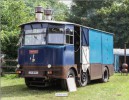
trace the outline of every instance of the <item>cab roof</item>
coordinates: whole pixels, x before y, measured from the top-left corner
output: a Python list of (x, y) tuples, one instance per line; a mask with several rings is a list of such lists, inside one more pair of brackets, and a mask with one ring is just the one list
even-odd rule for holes
[(19, 25), (19, 27), (21, 27), (25, 25), (31, 24), (42, 23), (51, 23), (55, 24), (53, 23), (57, 24), (61, 24), (65, 25), (63, 24), (68, 25), (73, 25), (81, 27), (84, 27), (89, 29), (98, 31), (103, 32), (108, 34), (112, 34), (113, 36), (113, 33), (108, 32), (97, 29), (85, 26), (78, 24), (69, 22), (59, 21), (49, 20), (51, 21), (47, 20), (43, 20), (39, 21), (34, 21), (26, 23)]
[(52, 21), (47, 20), (44, 20), (40, 21), (34, 21), (26, 23), (19, 25), (21, 26), (29, 24), (42, 23), (49, 23), (62, 24), (69, 24), (73, 25), (75, 23), (66, 22), (60, 21), (56, 21), (50, 20)]

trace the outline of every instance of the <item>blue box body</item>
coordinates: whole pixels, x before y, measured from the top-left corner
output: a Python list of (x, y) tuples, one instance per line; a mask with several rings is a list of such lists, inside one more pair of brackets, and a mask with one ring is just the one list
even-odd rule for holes
[(90, 63), (93, 64), (99, 63), (104, 64), (113, 64), (113, 34), (109, 34), (105, 32), (97, 30), (91, 29), (89, 29), (89, 46), (90, 56), (89, 60), (90, 58)]

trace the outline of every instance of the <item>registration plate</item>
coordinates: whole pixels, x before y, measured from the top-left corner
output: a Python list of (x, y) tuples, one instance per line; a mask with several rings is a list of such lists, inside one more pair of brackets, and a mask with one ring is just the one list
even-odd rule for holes
[(38, 74), (38, 71), (29, 71), (28, 74)]

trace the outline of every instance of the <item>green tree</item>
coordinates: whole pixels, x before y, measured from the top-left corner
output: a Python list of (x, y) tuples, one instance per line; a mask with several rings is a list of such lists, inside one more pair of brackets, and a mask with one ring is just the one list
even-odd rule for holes
[[(129, 13), (129, 0), (124, 0), (121, 2), (117, 2), (111, 3), (113, 4), (109, 7), (104, 7), (98, 10), (96, 15), (91, 17), (89, 20), (89, 25), (95, 27), (93, 28), (98, 28), (103, 30), (111, 32), (115, 34), (114, 37), (114, 46), (117, 48), (123, 48), (124, 46), (124, 42), (129, 42), (129, 26), (128, 28), (129, 24), (129, 17), (128, 19)], [(129, 47), (129, 45), (126, 46)]]
[(0, 12), (1, 18), (1, 38), (0, 36), (1, 44), (1, 51), (6, 54), (6, 57), (11, 58), (16, 58), (17, 56), (17, 48), (18, 50), (17, 42), (18, 44), (20, 30), (18, 26), (21, 24), (32, 21), (36, 20), (35, 19), (35, 10), (34, 12), (35, 7), (39, 5), (43, 6), (43, 8), (46, 8), (47, 6), (51, 7), (54, 11), (54, 16), (53, 14), (55, 20), (65, 20), (67, 17), (67, 15), (66, 15), (68, 11), (66, 5), (63, 4), (58, 2), (58, 0), (1, 0), (0, 6), (1, 10), (1, 14)]
[[(19, 31), (17, 30), (19, 30), (18, 26), (22, 23), (26, 22), (26, 21), (31, 19), (31, 17), (29, 15), (29, 7), (28, 9), (24, 3), (24, 1), (20, 0), (19, 1), (13, 0), (5, 0), (1, 2), (1, 6), (2, 10), (1, 15), (1, 51), (7, 55), (6, 57), (9, 57), (16, 58), (16, 53), (17, 55), (16, 49), (17, 51), (17, 46), (16, 46), (19, 36), (18, 38)], [(24, 9), (24, 8), (26, 8), (25, 12)]]
[(103, 7), (107, 7), (111, 5), (113, 1), (114, 0), (79, 0), (81, 1), (77, 0), (73, 0), (74, 3), (73, 4), (71, 8), (71, 10), (68, 21), (70, 21), (81, 24), (86, 25), (87, 25), (86, 19), (92, 17), (90, 16), (96, 15), (96, 11), (101, 8)]
[[(129, 42), (129, 34), (128, 36), (129, 26), (128, 28), (129, 24), (129, 0), (112, 0), (92, 1), (94, 0), (88, 1), (84, 1), (80, 2), (75, 0), (75, 4), (72, 7), (72, 13), (69, 18), (68, 20), (73, 22), (85, 25), (91, 27), (99, 29), (110, 32), (115, 34), (114, 37), (114, 44), (115, 48), (123, 48), (123, 45), (125, 41)], [(129, 47), (129, 45), (126, 46)]]

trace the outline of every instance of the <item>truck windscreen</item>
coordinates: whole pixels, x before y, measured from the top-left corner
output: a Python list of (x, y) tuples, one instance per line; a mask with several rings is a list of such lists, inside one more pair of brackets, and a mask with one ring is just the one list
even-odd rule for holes
[(65, 40), (64, 42), (65, 36), (65, 34), (64, 27), (65, 29), (64, 25), (61, 25), (57, 24), (59, 25), (55, 24), (49, 24), (48, 29), (48, 37), (47, 37), (48, 39), (47, 43), (50, 44), (64, 44)]
[(41, 24), (34, 24), (30, 25), (25, 25), (24, 30), (25, 35), (24, 36), (24, 45), (41, 45), (46, 44), (46, 32), (47, 28), (41, 26)]

